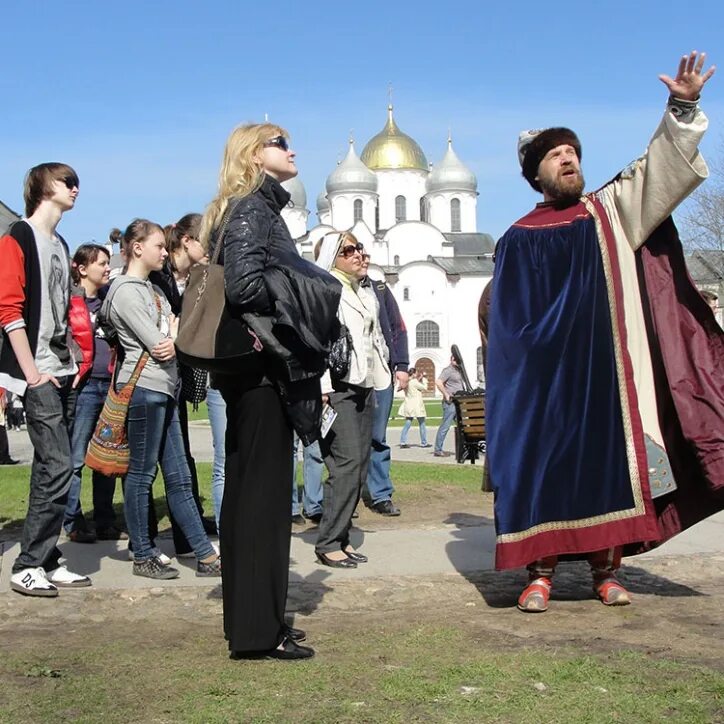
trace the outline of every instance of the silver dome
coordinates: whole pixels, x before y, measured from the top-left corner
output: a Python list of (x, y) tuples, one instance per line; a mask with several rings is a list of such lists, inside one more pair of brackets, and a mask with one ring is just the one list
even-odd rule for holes
[(318, 196), (316, 203), (318, 212), (323, 212), (329, 210), (330, 204), (326, 194), (326, 190), (322, 190)]
[(428, 177), (426, 187), (428, 193), (439, 191), (458, 191), (477, 192), (477, 180), (475, 174), (462, 163), (453, 150), (451, 138), (448, 138), (448, 150), (441, 162), (433, 167)]
[(326, 182), (326, 189), (327, 193), (350, 191), (368, 192), (377, 193), (377, 179), (374, 173), (368, 169), (355, 153), (354, 142), (350, 139), (350, 147), (347, 155), (337, 167), (329, 176)]
[(291, 195), (291, 202), (294, 208), (306, 210), (307, 198), (306, 191), (298, 176), (281, 183), (282, 187)]

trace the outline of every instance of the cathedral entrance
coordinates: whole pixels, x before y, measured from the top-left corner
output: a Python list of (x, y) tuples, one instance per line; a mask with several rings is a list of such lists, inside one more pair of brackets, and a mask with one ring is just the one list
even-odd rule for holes
[(427, 392), (423, 395), (434, 395), (435, 387), (435, 366), (433, 361), (426, 357), (421, 357), (415, 364), (416, 369), (422, 371), (427, 383)]

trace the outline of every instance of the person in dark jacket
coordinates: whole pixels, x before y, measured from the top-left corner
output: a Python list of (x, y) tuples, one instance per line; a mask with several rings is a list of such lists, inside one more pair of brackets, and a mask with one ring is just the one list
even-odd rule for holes
[[(280, 213), (291, 197), (280, 184), (297, 175), (294, 152), (289, 148), (287, 133), (280, 127), (267, 123), (240, 126), (232, 132), (226, 144), (219, 180), (219, 192), (206, 210), (200, 237), (211, 257), (216, 244), (224, 245), (218, 261), (223, 264), (227, 305), (233, 314), (241, 316), (259, 336), (265, 348), (249, 356), (234, 374), (215, 375), (211, 384), (220, 390), (227, 407), (225, 487), (220, 520), (225, 635), (233, 658), (266, 657), (283, 660), (309, 658), (315, 651), (298, 643), (306, 637), (303, 631), (289, 627), (284, 618), (287, 590), (291, 529), (292, 423), (305, 445), (318, 438), (321, 412), (321, 389), (318, 381), (324, 366), (325, 337), (332, 328), (341, 291), (339, 284), (300, 257)], [(217, 238), (225, 220), (226, 228), (222, 238)]]
[[(382, 390), (375, 390), (375, 402), (372, 433), (372, 446), (366, 483), (362, 492), (362, 497), (366, 505), (372, 510), (384, 516), (399, 516), (401, 511), (392, 501), (394, 488), (390, 475), (391, 454), (389, 446), (386, 441), (386, 430), (392, 407), (395, 383), (400, 390), (405, 390), (409, 377), (408, 369), (409, 361), (407, 330), (396, 301), (391, 291), (383, 281), (373, 280), (366, 276), (362, 282), (362, 286), (371, 286), (378, 300), (380, 328), (390, 353), (389, 366), (392, 373), (389, 386)], [(364, 254), (362, 259), (363, 273), (366, 275), (370, 259), (370, 254)]]

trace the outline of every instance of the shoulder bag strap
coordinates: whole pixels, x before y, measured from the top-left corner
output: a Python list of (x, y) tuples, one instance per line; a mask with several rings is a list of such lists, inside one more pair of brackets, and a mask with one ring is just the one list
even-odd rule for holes
[(241, 201), (239, 198), (233, 205), (229, 204), (222, 218), (222, 221), (219, 227), (216, 245), (210, 264), (217, 264), (221, 249), (223, 245), (223, 241), (226, 230), (232, 214)]

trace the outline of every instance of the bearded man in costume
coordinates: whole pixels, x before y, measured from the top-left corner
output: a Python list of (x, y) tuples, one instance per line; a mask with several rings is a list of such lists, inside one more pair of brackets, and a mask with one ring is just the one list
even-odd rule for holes
[(525, 612), (546, 611), (558, 559), (589, 559), (596, 595), (607, 605), (628, 605), (631, 597), (615, 576), (622, 556), (646, 551), (724, 507), (724, 340), (709, 308), (691, 283), (670, 214), (709, 174), (697, 147), (708, 123), (698, 104), (700, 93), (715, 68), (703, 72), (705, 56), (695, 51), (681, 59), (676, 77), (659, 76), (670, 92), (667, 110), (644, 155), (601, 189), (584, 195), (579, 138), (568, 128), (521, 133), (519, 153), (523, 176), (545, 199), (507, 231), (496, 248), (495, 281), (490, 309), (487, 369), (488, 464), (495, 496), (497, 570), (527, 566), (530, 578), (517, 604)]

